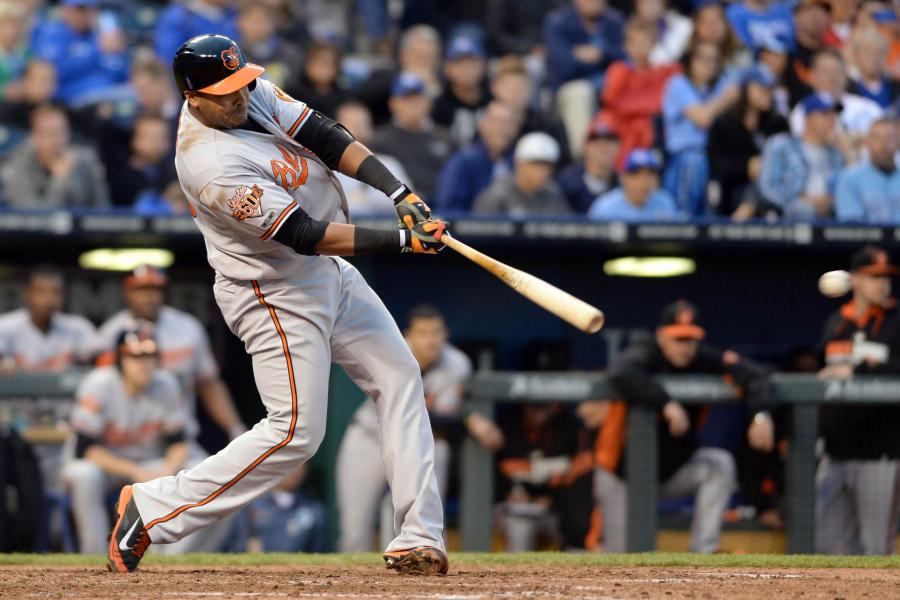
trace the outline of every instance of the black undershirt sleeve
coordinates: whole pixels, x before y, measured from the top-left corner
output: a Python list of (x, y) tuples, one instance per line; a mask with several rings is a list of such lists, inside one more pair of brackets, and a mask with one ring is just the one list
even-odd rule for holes
[(312, 219), (303, 209), (298, 207), (285, 221), (273, 238), (277, 241), (294, 249), (297, 253), (310, 256), (316, 254), (315, 248), (323, 238), (327, 227), (327, 223)]
[(76, 435), (75, 458), (84, 458), (87, 450), (92, 446), (99, 444), (98, 439), (91, 437), (79, 432)]
[(314, 153), (332, 170), (337, 169), (344, 151), (355, 139), (344, 126), (317, 111), (313, 111), (306, 122), (293, 137), (296, 141)]
[(167, 448), (173, 445), (187, 441), (184, 431), (180, 430), (171, 434), (165, 435), (163, 439), (165, 447)]

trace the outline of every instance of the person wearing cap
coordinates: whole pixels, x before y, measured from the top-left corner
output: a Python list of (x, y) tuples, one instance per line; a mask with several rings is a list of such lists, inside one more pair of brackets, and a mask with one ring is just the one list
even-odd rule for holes
[(445, 84), (442, 92), (435, 100), (432, 110), (432, 119), (439, 125), (447, 129), (454, 143), (461, 147), (471, 143), (477, 132), (477, 118), (479, 111), (487, 105), (490, 99), (486, 78), (486, 52), (479, 42), (467, 36), (459, 36), (449, 42), (446, 53), (444, 67)]
[(717, 117), (710, 128), (706, 150), (710, 168), (711, 185), (708, 200), (710, 207), (715, 213), (728, 216), (741, 221), (756, 215), (758, 199), (754, 189), (762, 166), (762, 151), (765, 140), (774, 135), (789, 131), (786, 119), (775, 110), (774, 101), (775, 80), (768, 68), (760, 63), (749, 68), (743, 73), (739, 99), (734, 106)]
[(804, 110), (806, 125), (802, 137), (796, 137), (788, 133), (777, 134), (768, 140), (763, 149), (758, 185), (758, 189), (764, 200), (774, 205), (789, 219), (808, 220), (829, 218), (832, 214), (833, 192), (837, 175), (844, 164), (843, 154), (833, 142), (839, 105), (832, 96), (816, 93), (809, 95), (799, 104)]
[(424, 80), (414, 73), (404, 71), (396, 79), (392, 87), (389, 105), (392, 117), (392, 122), (375, 130), (369, 148), (374, 152), (392, 156), (398, 160), (409, 177), (413, 186), (424, 199), (430, 200), (434, 199), (439, 172), (454, 149), (452, 141), (444, 129), (435, 125), (430, 116), (433, 100), (428, 96)]
[(766, 371), (760, 366), (732, 351), (719, 349), (703, 342), (707, 332), (698, 324), (696, 308), (685, 300), (679, 300), (665, 307), (653, 337), (639, 339), (611, 360), (607, 374), (619, 401), (611, 403), (598, 435), (595, 477), (595, 494), (602, 513), (605, 551), (625, 552), (627, 492), (623, 474), (624, 431), (628, 406), (633, 404), (652, 407), (660, 411), (661, 422), (657, 428), (660, 490), (661, 497), (675, 499), (694, 495), (695, 499), (689, 549), (694, 552), (713, 552), (719, 549), (723, 516), (736, 485), (736, 468), (733, 456), (725, 449), (702, 446), (699, 433), (707, 407), (700, 405), (683, 406), (672, 398), (654, 377), (660, 375), (711, 374), (729, 377), (741, 390), (748, 414), (747, 442), (756, 450), (770, 452), (774, 445), (774, 426), (768, 411), (771, 405), (770, 388)]
[(616, 159), (619, 149), (619, 138), (613, 129), (601, 121), (595, 121), (589, 127), (583, 145), (583, 158), (578, 162), (567, 167), (559, 174), (557, 181), (572, 210), (580, 214), (586, 214), (596, 198), (613, 189), (617, 186)]
[(837, 219), (841, 221), (892, 224), (900, 223), (900, 172), (895, 157), (900, 147), (900, 133), (897, 118), (886, 117), (874, 122), (864, 142), (868, 157), (854, 165), (845, 167), (838, 176), (835, 193), (835, 210)]
[(521, 217), (534, 214), (555, 215), (570, 214), (570, 209), (557, 185), (553, 179), (553, 175), (560, 151), (557, 142), (548, 134), (541, 132), (532, 132), (524, 136), (517, 142), (514, 153), (514, 170), (512, 174), (496, 180), (476, 198), (472, 209), (472, 213)]
[(36, 58), (52, 63), (57, 70), (58, 86), (54, 100), (71, 106), (99, 100), (113, 88), (127, 82), (129, 69), (129, 59), (124, 38), (111, 14), (99, 14), (97, 0), (62, 0), (59, 20), (43, 20), (36, 25), (32, 40), (32, 50)]
[(826, 47), (824, 36), (829, 26), (829, 7), (823, 0), (802, 0), (794, 5), (794, 35), (789, 56), (789, 64), (785, 76), (792, 106), (811, 91), (810, 72), (812, 62), (815, 55)]
[(91, 370), (79, 384), (70, 423), (73, 434), (74, 453), (63, 467), (62, 478), (69, 490), (78, 533), (79, 551), (86, 554), (104, 553), (109, 524), (106, 496), (123, 483), (146, 481), (162, 475), (174, 475), (188, 463), (188, 447), (185, 429), (188, 421), (187, 406), (175, 375), (159, 367), (160, 350), (148, 327), (139, 327), (121, 332), (116, 339), (115, 364)]
[(771, 40), (778, 40), (787, 41), (793, 39), (793, 24), (790, 3), (773, 0), (741, 0), (729, 4), (726, 13), (729, 22), (736, 35), (743, 45), (755, 51)]
[[(848, 79), (847, 68), (842, 56), (833, 50), (825, 49), (815, 54), (812, 60), (809, 76), (809, 84), (814, 93), (827, 94), (838, 101), (838, 135), (837, 140), (848, 162), (855, 160), (858, 146), (871, 124), (885, 112), (876, 102), (847, 91)], [(789, 123), (794, 134), (800, 136), (804, 131), (804, 104), (802, 100), (795, 104), (789, 116)]]
[(774, 98), (774, 108), (780, 115), (787, 116), (791, 109), (788, 90), (785, 83), (785, 77), (788, 67), (788, 52), (786, 44), (777, 41), (762, 46), (756, 55), (756, 63), (767, 68), (774, 78), (775, 86), (773, 90)]
[(850, 36), (848, 53), (850, 78), (849, 92), (876, 102), (881, 107), (887, 110), (900, 95), (900, 82), (888, 76), (887, 66), (888, 48), (888, 41), (876, 27), (856, 28)]
[(178, 49), (185, 40), (209, 32), (215, 32), (234, 39), (239, 38), (240, 33), (237, 24), (238, 15), (234, 8), (235, 0), (192, 0), (188, 2), (174, 2), (169, 4), (158, 17), (153, 35), (154, 47), (157, 57), (168, 65)]
[(707, 211), (707, 185), (709, 178), (709, 166), (706, 155), (709, 128), (718, 116), (733, 106), (740, 96), (740, 87), (734, 77), (725, 74), (723, 60), (717, 45), (709, 43), (700, 43), (691, 47), (683, 59), (685, 70), (669, 79), (663, 97), (662, 106), (664, 142), (667, 153), (667, 162), (663, 179), (666, 190), (673, 196), (679, 209), (689, 215), (696, 216), (704, 215)]
[[(819, 411), (820, 432), (824, 442), (824, 453), (817, 476), (816, 552), (832, 554), (894, 554), (897, 541), (897, 522), (900, 504), (900, 405), (841, 405), (824, 404)], [(858, 375), (899, 375), (900, 371), (900, 320), (895, 301), (891, 296), (892, 278), (900, 272), (883, 249), (869, 245), (857, 251), (850, 260), (852, 299), (829, 317), (825, 323), (822, 344), (826, 365), (818, 375), (825, 380), (846, 380)]]
[(656, 152), (650, 149), (639, 148), (630, 152), (619, 175), (619, 187), (601, 196), (594, 201), (587, 215), (589, 219), (607, 221), (669, 221), (679, 219), (678, 209), (671, 195), (659, 186), (659, 173), (662, 167), (661, 162)]

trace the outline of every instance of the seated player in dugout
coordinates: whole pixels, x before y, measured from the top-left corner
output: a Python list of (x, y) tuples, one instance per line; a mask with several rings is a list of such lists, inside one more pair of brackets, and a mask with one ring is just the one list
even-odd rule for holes
[[(895, 552), (897, 540), (897, 520), (900, 509), (900, 405), (826, 405), (820, 407), (820, 429), (825, 445), (817, 476), (816, 551), (829, 554), (891, 554)], [(850, 263), (852, 299), (829, 317), (824, 327), (822, 344), (826, 365), (819, 373), (821, 378), (844, 380), (860, 375), (900, 375), (900, 322), (895, 299), (891, 297), (891, 277), (900, 274), (884, 250), (873, 246), (866, 246), (853, 255)]]
[(751, 416), (747, 436), (750, 447), (763, 452), (770, 452), (774, 445), (774, 426), (769, 411), (771, 404), (768, 376), (763, 368), (730, 350), (722, 351), (702, 342), (707, 332), (697, 323), (697, 310), (689, 303), (681, 299), (664, 308), (654, 338), (634, 343), (612, 360), (608, 370), (609, 380), (621, 396), (621, 401), (583, 404), (578, 411), (587, 424), (600, 427), (596, 443), (594, 491), (601, 513), (603, 549), (610, 552), (625, 552), (627, 492), (624, 476), (625, 429), (628, 404), (639, 404), (659, 409), (661, 422), (658, 430), (660, 497), (674, 499), (695, 496), (689, 548), (695, 552), (714, 552), (720, 549), (720, 539), (723, 517), (736, 484), (735, 460), (729, 452), (721, 448), (701, 447), (698, 433), (709, 410), (709, 406), (693, 405), (685, 407), (670, 397), (653, 376), (668, 374), (718, 374), (738, 387)]
[(62, 478), (71, 494), (80, 552), (90, 554), (105, 552), (110, 524), (106, 495), (126, 483), (147, 481), (163, 475), (173, 475), (187, 465), (188, 451), (185, 429), (188, 420), (180, 386), (172, 373), (159, 368), (159, 346), (146, 327), (123, 331), (116, 340), (116, 357), (113, 365), (94, 369), (83, 379), (76, 393), (76, 405), (71, 418), (71, 427), (74, 437), (69, 459), (62, 469)]

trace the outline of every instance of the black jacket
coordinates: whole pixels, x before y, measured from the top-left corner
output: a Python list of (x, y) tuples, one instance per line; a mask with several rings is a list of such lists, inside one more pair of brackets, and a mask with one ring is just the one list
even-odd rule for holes
[[(742, 389), (744, 401), (752, 413), (771, 408), (770, 387), (766, 370), (760, 366), (731, 351), (723, 351), (702, 343), (694, 361), (685, 369), (675, 369), (665, 358), (655, 341), (648, 340), (633, 344), (613, 360), (608, 369), (608, 375), (611, 383), (620, 393), (627, 404), (641, 404), (660, 409), (671, 399), (663, 387), (652, 376), (667, 374), (712, 374), (726, 376)], [(666, 424), (662, 422), (658, 425), (659, 477), (664, 482), (687, 462), (699, 446), (697, 430), (706, 411), (705, 405), (695, 405), (684, 406), (691, 420), (691, 429), (683, 436), (676, 438), (671, 435)], [(624, 461), (620, 461), (619, 472)]]
[[(825, 442), (825, 450), (831, 458), (839, 460), (873, 460), (885, 457), (900, 460), (900, 405), (885, 406), (867, 405), (824, 405), (820, 412), (820, 430)], [(850, 302), (829, 317), (824, 326), (822, 348), (827, 361), (838, 361), (851, 352), (855, 337), (858, 332), (864, 333), (865, 341), (886, 345), (889, 353), (887, 362), (871, 366), (866, 361), (855, 367), (855, 373), (861, 375), (872, 375), (876, 374), (895, 375), (900, 374), (900, 315), (894, 306), (886, 310), (875, 306), (857, 321), (854, 303)]]

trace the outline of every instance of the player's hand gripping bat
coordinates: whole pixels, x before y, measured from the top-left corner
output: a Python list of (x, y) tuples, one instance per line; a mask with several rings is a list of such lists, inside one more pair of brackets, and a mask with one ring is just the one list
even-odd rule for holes
[(498, 261), (452, 237), (445, 233), (440, 239), (444, 244), (490, 272), (521, 294), (533, 302), (571, 324), (582, 331), (592, 334), (602, 329), (605, 318), (603, 313), (598, 309), (562, 290), (534, 276)]

